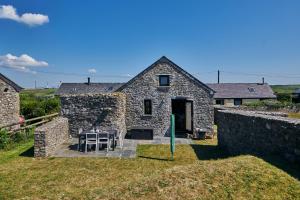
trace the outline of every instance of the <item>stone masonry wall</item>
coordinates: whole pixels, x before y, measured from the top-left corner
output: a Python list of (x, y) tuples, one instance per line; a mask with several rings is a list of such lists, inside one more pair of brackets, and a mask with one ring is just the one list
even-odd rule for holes
[(115, 92), (117, 93), (93, 94), (67, 95), (60, 97), (61, 101), (61, 115), (69, 119), (69, 123), (70, 131), (71, 135), (76, 137), (78, 133), (79, 128), (83, 128), (83, 130), (89, 130), (96, 126), (100, 126), (100, 130), (116, 129), (122, 133), (122, 137), (124, 137), (126, 130), (125, 118), (126, 108), (126, 98), (124, 94)]
[(66, 141), (68, 139), (69, 133), (68, 118), (58, 117), (51, 121), (35, 129), (34, 138), (34, 156), (37, 157), (44, 157), (51, 156), (59, 145)]
[(0, 79), (0, 126), (6, 125), (18, 122), (19, 121), (20, 105), (19, 97), (19, 93), (15, 91), (15, 89)]
[(293, 162), (300, 162), (300, 120), (283, 117), (274, 116), (258, 114), (252, 111), (219, 110), (217, 113), (218, 137), (218, 143), (221, 147), (227, 149), (232, 154), (275, 154), (280, 155)]
[[(194, 130), (198, 128), (207, 130), (208, 132), (212, 132), (213, 118), (213, 99), (209, 92), (186, 77), (181, 73), (177, 71), (166, 63), (160, 63), (122, 90), (126, 95), (127, 99), (126, 112), (126, 121), (127, 129), (142, 128), (153, 129), (154, 136), (162, 136), (167, 135), (170, 121), (170, 115), (172, 112), (171, 100), (175, 97), (184, 97), (193, 100), (193, 126)], [(170, 75), (170, 87), (159, 87), (159, 74), (165, 74)], [(144, 116), (144, 99), (152, 99), (152, 116)]]

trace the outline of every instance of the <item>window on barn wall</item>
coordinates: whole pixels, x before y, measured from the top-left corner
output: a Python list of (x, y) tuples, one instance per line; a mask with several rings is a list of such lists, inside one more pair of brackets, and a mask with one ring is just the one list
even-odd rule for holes
[(217, 99), (216, 102), (217, 105), (224, 105), (224, 100), (222, 99)]
[(238, 106), (241, 105), (242, 105), (242, 99), (234, 99), (234, 105)]
[(145, 99), (144, 102), (144, 114), (147, 115), (152, 115), (152, 101), (149, 99)]
[(159, 86), (170, 86), (170, 76), (168, 75), (159, 75)]

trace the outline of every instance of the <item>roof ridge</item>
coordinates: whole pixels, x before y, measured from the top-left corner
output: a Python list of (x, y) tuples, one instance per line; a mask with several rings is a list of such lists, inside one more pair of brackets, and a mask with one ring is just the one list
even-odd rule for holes
[(216, 92), (211, 88), (209, 87), (205, 84), (192, 75), (182, 68), (180, 67), (172, 61), (165, 56), (163, 56), (157, 60), (152, 64), (148, 67), (139, 73), (122, 86), (118, 89), (117, 90), (117, 91), (121, 91), (122, 90), (136, 80), (136, 79), (144, 74), (156, 66), (157, 64), (162, 63), (168, 63), (174, 68), (178, 70), (184, 75), (188, 78), (194, 81), (205, 88), (208, 91)]
[(0, 74), (0, 79), (4, 81), (6, 83), (12, 87), (18, 92), (20, 92), (23, 88), (11, 80), (1, 73)]

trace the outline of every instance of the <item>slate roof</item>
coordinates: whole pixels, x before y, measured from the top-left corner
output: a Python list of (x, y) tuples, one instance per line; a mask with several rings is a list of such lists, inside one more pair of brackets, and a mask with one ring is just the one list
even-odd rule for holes
[(165, 63), (169, 64), (172, 67), (177, 71), (182, 74), (186, 77), (194, 82), (205, 89), (206, 91), (211, 92), (215, 92), (214, 90), (205, 84), (200, 81), (192, 75), (180, 67), (176, 64), (171, 61), (171, 60), (164, 56), (163, 56), (155, 62), (137, 75), (130, 80), (118, 89), (117, 91), (121, 91), (136, 80), (153, 68), (158, 64)]
[(108, 93), (116, 91), (119, 87), (123, 85), (125, 83), (89, 83), (91, 84), (83, 83), (62, 83), (58, 90), (57, 90), (55, 94), (58, 95), (78, 94), (95, 93)]
[(17, 91), (15, 92), (19, 92), (24, 88), (21, 87), (17, 84), (2, 74), (0, 72), (0, 79), (12, 87)]
[(257, 83), (223, 83), (217, 84), (206, 84), (210, 87), (216, 91), (214, 98), (253, 98), (251, 99), (258, 98), (262, 98), (260, 99), (267, 98), (276, 98), (271, 88), (267, 83), (263, 84)]

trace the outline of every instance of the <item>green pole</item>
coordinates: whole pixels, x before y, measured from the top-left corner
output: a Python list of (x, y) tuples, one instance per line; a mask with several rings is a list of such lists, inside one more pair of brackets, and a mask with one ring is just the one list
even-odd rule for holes
[(171, 132), (170, 137), (170, 145), (171, 155), (171, 159), (174, 160), (175, 146), (175, 118), (174, 114), (171, 115), (170, 132)]

